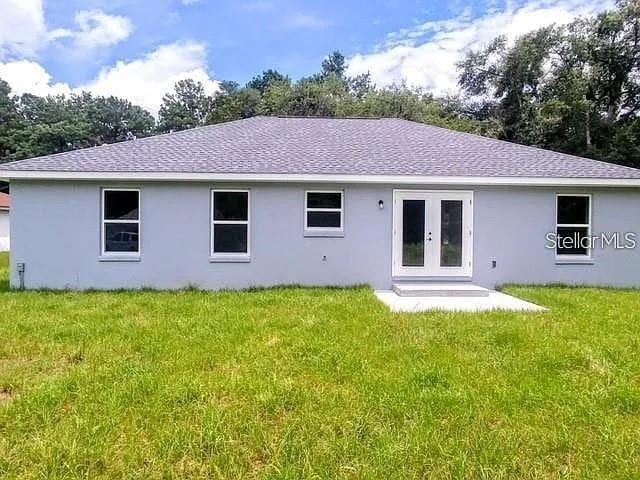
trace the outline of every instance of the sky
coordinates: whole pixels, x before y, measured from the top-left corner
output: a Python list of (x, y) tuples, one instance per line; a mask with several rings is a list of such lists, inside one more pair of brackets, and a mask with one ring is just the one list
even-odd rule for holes
[(370, 72), (375, 83), (381, 87), (402, 81), (438, 94), (453, 93), (457, 90), (455, 64), (469, 50), (484, 46), (496, 36), (504, 34), (512, 41), (525, 32), (553, 23), (566, 23), (579, 16), (592, 15), (613, 5), (612, 0), (334, 0), (308, 1), (274, 0), (0, 0), (0, 77), (9, 83), (14, 93), (65, 94), (87, 90), (99, 95), (114, 95), (126, 98), (156, 115), (164, 94), (170, 91), (176, 81), (189, 77), (202, 82), (208, 93), (215, 93), (219, 80), (233, 80), (243, 84), (264, 70), (274, 68), (296, 79), (318, 71), (323, 58), (331, 51), (339, 50), (347, 57), (349, 74)]

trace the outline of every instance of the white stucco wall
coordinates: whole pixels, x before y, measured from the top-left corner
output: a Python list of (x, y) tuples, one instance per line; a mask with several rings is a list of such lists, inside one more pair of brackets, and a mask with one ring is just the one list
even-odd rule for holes
[[(251, 261), (247, 263), (210, 263), (210, 183), (181, 183), (101, 184), (89, 182), (52, 182), (22, 181), (12, 183), (12, 285), (18, 285), (17, 262), (25, 262), (25, 283), (28, 288), (178, 288), (192, 285), (212, 289), (286, 284), (333, 285), (369, 284), (387, 290), (397, 278), (392, 277), (392, 200), (394, 185), (333, 185), (345, 191), (345, 232), (343, 238), (308, 238), (303, 235), (304, 190), (318, 185), (286, 184), (245, 184), (236, 186), (251, 189)], [(640, 189), (622, 188), (566, 189), (550, 187), (468, 187), (463, 190), (474, 190), (474, 225), (473, 282), (488, 287), (508, 283), (542, 284), (559, 283), (640, 287), (640, 245), (634, 250), (597, 249), (590, 264), (557, 264), (553, 250), (545, 249), (545, 233), (555, 230), (555, 193), (589, 193), (593, 195), (592, 214), (592, 232), (640, 232)], [(142, 188), (141, 259), (136, 262), (100, 262), (100, 191), (105, 186), (129, 186)], [(447, 188), (425, 185), (401, 187), (432, 190)], [(378, 209), (378, 200), (384, 200), (385, 209)]]
[(0, 210), (0, 251), (8, 251), (10, 246), (10, 230), (9, 211)]

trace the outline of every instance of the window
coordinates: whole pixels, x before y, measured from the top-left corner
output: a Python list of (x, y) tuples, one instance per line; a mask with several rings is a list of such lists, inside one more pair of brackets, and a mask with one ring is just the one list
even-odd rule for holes
[(211, 251), (212, 257), (228, 258), (241, 256), (249, 257), (249, 190), (212, 190), (212, 228)]
[(556, 255), (563, 258), (580, 257), (590, 257), (589, 238), (591, 230), (591, 195), (557, 195), (557, 208), (556, 231), (557, 238)]
[(102, 189), (102, 255), (137, 256), (140, 252), (140, 189)]
[(341, 232), (343, 229), (343, 191), (307, 191), (305, 194), (305, 230), (309, 231), (330, 232)]

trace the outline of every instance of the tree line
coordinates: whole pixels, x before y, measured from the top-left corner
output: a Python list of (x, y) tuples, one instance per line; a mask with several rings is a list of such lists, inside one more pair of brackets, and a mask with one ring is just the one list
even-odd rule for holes
[(295, 81), (277, 70), (266, 70), (242, 86), (233, 81), (221, 81), (218, 93), (207, 95), (202, 84), (189, 79), (180, 81), (164, 97), (156, 120), (150, 113), (126, 100), (83, 93), (69, 96), (12, 95), (7, 83), (0, 79), (0, 162), (97, 145), (260, 115), (316, 116), (337, 117), (396, 117), (613, 162), (640, 167), (640, 0), (620, 0), (614, 9), (589, 18), (581, 18), (566, 26), (549, 26), (522, 36), (510, 45), (504, 37), (498, 37), (485, 48), (469, 52), (458, 65), (460, 95), (437, 98), (425, 91), (402, 84), (381, 88), (374, 85), (369, 74), (347, 76), (345, 58), (340, 52), (331, 53), (322, 63), (318, 73)]
[(491, 122), (475, 120), (458, 114), (456, 102), (436, 98), (425, 92), (402, 84), (380, 89), (374, 86), (368, 74), (355, 77), (347, 77), (345, 58), (340, 52), (333, 52), (324, 60), (318, 73), (294, 82), (287, 76), (275, 70), (268, 70), (256, 76), (243, 86), (233, 81), (222, 81), (215, 95), (207, 95), (202, 84), (189, 79), (176, 82), (173, 91), (164, 96), (156, 121), (150, 113), (126, 100), (114, 97), (100, 97), (87, 93), (41, 97), (30, 94), (12, 95), (8, 84), (0, 79), (0, 162), (14, 160), (174, 131), (261, 115), (318, 116), (338, 117), (351, 116), (398, 117), (481, 134), (491, 134)]
[(510, 47), (504, 37), (498, 37), (485, 48), (469, 52), (459, 66), (459, 83), (466, 96), (482, 99), (476, 103), (473, 118), (493, 118), (500, 127), (498, 138), (632, 166), (640, 167), (640, 38), (640, 0), (620, 0), (614, 9), (590, 18), (580, 18), (565, 26), (549, 26), (522, 36)]

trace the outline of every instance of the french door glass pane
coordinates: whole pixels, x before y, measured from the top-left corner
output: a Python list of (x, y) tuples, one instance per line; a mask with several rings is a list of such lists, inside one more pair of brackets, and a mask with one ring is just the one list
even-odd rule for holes
[(463, 235), (462, 228), (462, 222), (463, 202), (460, 200), (441, 200), (441, 234), (440, 257), (440, 266), (445, 267), (462, 267), (462, 239)]
[(403, 200), (403, 214), (402, 251), (402, 266), (424, 266), (425, 252), (425, 200)]

